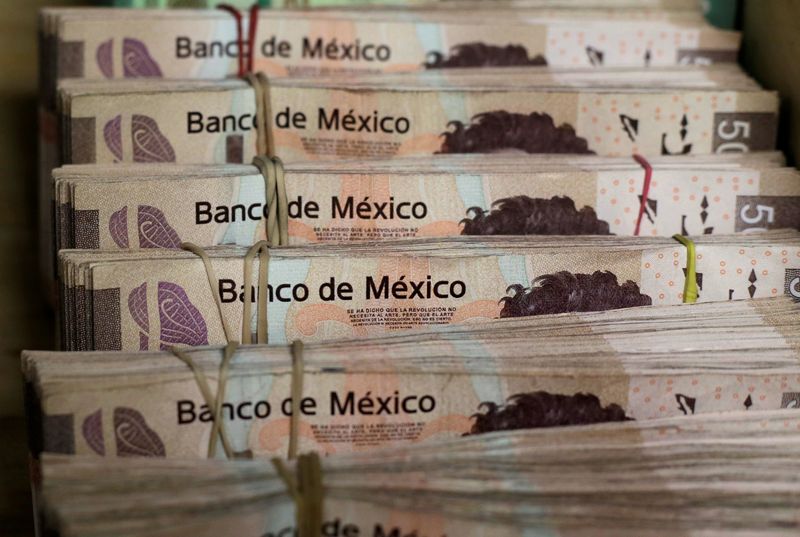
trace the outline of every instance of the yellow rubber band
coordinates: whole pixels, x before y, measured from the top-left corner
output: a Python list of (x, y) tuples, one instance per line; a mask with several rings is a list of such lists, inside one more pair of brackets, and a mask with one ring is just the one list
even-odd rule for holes
[(696, 269), (696, 252), (694, 243), (691, 239), (679, 234), (677, 234), (672, 237), (687, 248), (687, 256), (685, 282), (683, 294), (683, 303), (695, 303), (699, 296), (699, 292), (697, 284)]

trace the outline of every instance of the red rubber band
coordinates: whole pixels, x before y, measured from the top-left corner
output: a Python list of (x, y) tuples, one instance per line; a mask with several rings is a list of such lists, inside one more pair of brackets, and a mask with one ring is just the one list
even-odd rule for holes
[(639, 165), (643, 167), (645, 171), (645, 175), (642, 190), (640, 205), (634, 232), (635, 237), (639, 235), (642, 221), (646, 208), (652, 177), (652, 168), (649, 162), (642, 156), (634, 153), (633, 158)]
[(260, 7), (258, 3), (251, 5), (249, 16), (248, 48), (247, 65), (247, 72), (252, 73), (254, 69), (254, 60), (256, 44), (256, 36)]
[(243, 48), (244, 43), (243, 40), (242, 15), (240, 11), (234, 7), (228, 4), (218, 4), (218, 9), (225, 11), (232, 15), (236, 22), (237, 43), (238, 49), (237, 60), (238, 58), (238, 75), (240, 78), (246, 75)]

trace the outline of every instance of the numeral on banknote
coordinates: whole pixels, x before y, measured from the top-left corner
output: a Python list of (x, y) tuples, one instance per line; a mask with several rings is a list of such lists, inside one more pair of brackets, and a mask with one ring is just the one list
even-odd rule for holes
[(730, 113), (716, 113), (714, 117), (714, 132), (713, 149), (715, 153), (740, 153), (754, 151), (769, 150), (775, 146), (775, 131), (777, 120), (775, 113), (751, 112), (732, 112)]

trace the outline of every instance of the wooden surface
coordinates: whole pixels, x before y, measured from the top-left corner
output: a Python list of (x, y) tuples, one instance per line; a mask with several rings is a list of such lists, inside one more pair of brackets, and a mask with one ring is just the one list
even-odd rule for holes
[(781, 107), (782, 113), (779, 140), (779, 148), (785, 152), (793, 165), (797, 166), (800, 162), (800, 63), (797, 59), (800, 55), (800, 0), (744, 0), (742, 8), (742, 20), (744, 35), (741, 58), (743, 66), (765, 87), (779, 91), (781, 98)]

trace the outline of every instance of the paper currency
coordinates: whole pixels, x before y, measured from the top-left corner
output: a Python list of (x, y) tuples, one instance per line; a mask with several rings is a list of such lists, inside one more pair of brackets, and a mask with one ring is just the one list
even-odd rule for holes
[[(664, 10), (588, 10), (584, 7), (550, 9), (534, 4), (529, 8), (500, 3), (492, 9), (330, 10), (262, 10), (258, 17), (253, 49), (254, 69), (275, 76), (324, 71), (345, 71), (394, 72), (454, 66), (543, 65), (571, 67), (614, 66), (640, 67), (736, 61), (740, 38), (739, 33), (717, 29), (706, 23), (698, 13)], [(50, 96), (59, 80), (82, 78), (221, 78), (237, 74), (239, 47), (235, 18), (222, 10), (157, 10), (71, 9), (55, 8), (40, 12), (41, 41), (47, 54), (45, 86), (50, 86)], [(248, 29), (251, 21), (245, 11), (243, 28)]]
[[(289, 163), (284, 168), (285, 194), (267, 196), (267, 180), (256, 166), (228, 165), (197, 166), (165, 164), (67, 166), (54, 172), (57, 219), (57, 243), (60, 249), (175, 248), (185, 241), (201, 245), (236, 244), (247, 246), (266, 238), (270, 212), (287, 231), (289, 244), (461, 235), (634, 234), (639, 222), (641, 235), (708, 234), (800, 227), (800, 175), (795, 169), (783, 168), (768, 155), (650, 158), (653, 171), (644, 214), (639, 215), (646, 171), (631, 159), (570, 156), (489, 155), (478, 158), (464, 155), (438, 156), (431, 158)], [(276, 215), (280, 207), (286, 208), (285, 218)]]
[[(759, 89), (753, 82), (727, 70), (696, 70), (697, 87), (663, 87), (667, 79), (647, 81), (623, 91), (624, 82), (565, 74), (575, 85), (550, 86), (552, 81), (540, 82), (519, 71), (502, 80), (488, 74), (441, 77), (416, 76), (348, 78), (276, 79), (269, 86), (268, 132), (274, 154), (285, 161), (337, 157), (384, 157), (460, 153), (487, 153), (509, 151), (533, 153), (575, 153), (621, 156), (634, 154), (700, 154), (773, 150), (775, 142), (778, 104), (776, 93)], [(253, 88), (243, 81), (88, 82), (64, 84), (61, 94), (65, 164), (130, 162), (228, 163), (249, 162), (256, 149), (256, 101)], [(735, 83), (707, 81), (715, 72), (739, 81)]]
[[(427, 2), (423, 0), (311, 0), (303, 1), (281, 0), (260, 0), (256, 2), (262, 7), (290, 7), (297, 5), (308, 7), (337, 6), (351, 6), (361, 9), (371, 6), (386, 6), (397, 7), (401, 5), (418, 6), (424, 9), (431, 9), (437, 7), (461, 9), (462, 6), (486, 8), (495, 5), (509, 6), (519, 8), (573, 8), (590, 9), (594, 8), (615, 9), (633, 9), (640, 11), (644, 9), (675, 10), (697, 11), (699, 6), (695, 0), (606, 0), (601, 2), (581, 0), (496, 0), (489, 4), (478, 2), (464, 2), (460, 0), (442, 0), (437, 3)], [(113, 5), (117, 7), (145, 8), (194, 7), (213, 7), (221, 3), (214, 0), (113, 0)], [(240, 9), (248, 8), (254, 3), (246, 0), (234, 0), (226, 3)]]
[[(305, 500), (320, 501), (321, 512), (312, 515), (314, 528), (304, 528), (304, 535), (479, 535), (514, 536), (542, 534), (560, 536), (618, 535), (627, 537), (704, 535), (718, 537), (741, 534), (787, 536), (797, 532), (797, 417), (793, 411), (725, 414), (497, 434), (361, 454), (328, 456), (319, 460), (319, 478), (302, 480)], [(155, 459), (117, 461), (51, 456), (45, 459), (43, 487), (48, 527), (67, 537), (106, 535), (175, 537), (231, 534), (255, 537), (291, 534), (313, 514), (293, 499), (274, 465), (259, 461), (182, 461)], [(315, 460), (308, 456), (295, 463), (281, 463), (292, 480), (298, 480)]]
[[(299, 11), (262, 10), (256, 29), (252, 69), (278, 76), (319, 73), (390, 72), (437, 68), (492, 65), (633, 66), (657, 66), (735, 62), (740, 35), (711, 28), (696, 12), (661, 10), (676, 3), (657, 1), (638, 3), (622, 0), (600, 5), (595, 2), (526, 2), (531, 8), (493, 6), (491, 10), (478, 10), (473, 6), (442, 10), (395, 11), (335, 10)], [(53, 208), (50, 194), (50, 172), (62, 163), (56, 88), (64, 80), (97, 79), (226, 78), (240, 73), (238, 38), (234, 16), (219, 10), (127, 10), (123, 9), (43, 9), (40, 18), (39, 202), (39, 248), (44, 285), (52, 281)], [(638, 7), (649, 10), (601, 10), (587, 7)], [(171, 154), (166, 147), (147, 158), (163, 159)], [(145, 135), (150, 144), (164, 145), (156, 133)], [(127, 148), (128, 133), (123, 133), (119, 148)], [(676, 8), (693, 7), (683, 0)], [(245, 28), (249, 31), (250, 22), (245, 12)], [(154, 126), (145, 118), (145, 128)]]
[(797, 276), (800, 272), (800, 233), (778, 231), (761, 234), (700, 236), (695, 239), (695, 265), (687, 264), (687, 248), (673, 239), (660, 238), (584, 236), (494, 237), (457, 237), (377, 242), (368, 241), (273, 248), (245, 263), (245, 248), (228, 246), (208, 248), (209, 268), (193, 253), (176, 250), (64, 250), (61, 255), (63, 349), (70, 350), (143, 350), (178, 344), (220, 344), (232, 339), (249, 342), (257, 327), (264, 331), (258, 341), (281, 344), (295, 340), (318, 341), (347, 336), (363, 336), (416, 327), (570, 311), (591, 311), (633, 306), (683, 303), (687, 270), (694, 268), (700, 302), (721, 301), (798, 294)]
[[(193, 348), (186, 353), (218, 394), (224, 385), (223, 420), (232, 451), (260, 456), (284, 455), (290, 435), (297, 434), (300, 449), (332, 454), (502, 430), (635, 419), (639, 420), (722, 411), (779, 409), (799, 404), (798, 304), (788, 298), (768, 299), (503, 320), (304, 346), (301, 394), (297, 393), (290, 349), (286, 346), (242, 346), (229, 362), (224, 381), (220, 380), (223, 351), (218, 348)], [(29, 383), (32, 420), (42, 428), (36, 442), (42, 451), (109, 456), (206, 457), (215, 406), (204, 397), (192, 368), (172, 353), (76, 353), (26, 352), (23, 357), (23, 371)], [(293, 397), (301, 407), (294, 433), (289, 425)]]

